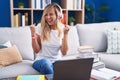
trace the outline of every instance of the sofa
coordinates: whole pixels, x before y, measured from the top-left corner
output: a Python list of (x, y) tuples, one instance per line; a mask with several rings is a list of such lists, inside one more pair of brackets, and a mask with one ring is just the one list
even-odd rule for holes
[(105, 22), (107, 23), (103, 22), (105, 23), (101, 23), (85, 24), (78, 24), (76, 25), (78, 33), (79, 38), (79, 42), (81, 46), (85, 45), (89, 45), (93, 47), (95, 52), (98, 53), (100, 58), (103, 63), (104, 61), (105, 67), (115, 70), (120, 71), (120, 61), (119, 63), (120, 57), (120, 45), (119, 47), (120, 43), (120, 22)]
[[(116, 53), (118, 54), (107, 53), (108, 44), (107, 35), (107, 30), (110, 29), (114, 29), (114, 27), (120, 27), (120, 22), (105, 22), (107, 23), (102, 23), (84, 24), (78, 24), (74, 26), (71, 26), (71, 28), (69, 32), (68, 41), (69, 49), (66, 55), (62, 57), (63, 60), (68, 59), (73, 59), (77, 57), (79, 53), (78, 51), (78, 47), (81, 46), (88, 45), (93, 47), (95, 52), (99, 54), (100, 60), (104, 62), (106, 67), (108, 67), (108, 68), (120, 71), (120, 64), (119, 62), (120, 58), (120, 54)], [(8, 40), (11, 44), (12, 45), (16, 45), (22, 58), (22, 61), (10, 64), (6, 66), (2, 67), (0, 67), (0, 79), (11, 77), (15, 77), (19, 75), (28, 74), (40, 74), (39, 72), (32, 68), (32, 63), (34, 62), (35, 58), (37, 55), (34, 54), (32, 47), (31, 35), (30, 28), (27, 26), (16, 28), (4, 27), (0, 27), (0, 44), (3, 44), (7, 42)], [(14, 56), (10, 58), (14, 58), (16, 56)]]

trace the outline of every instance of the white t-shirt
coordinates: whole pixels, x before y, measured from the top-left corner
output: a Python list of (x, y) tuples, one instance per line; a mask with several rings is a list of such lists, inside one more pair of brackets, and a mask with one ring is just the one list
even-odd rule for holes
[[(58, 37), (58, 31), (56, 30), (51, 30), (50, 35), (50, 41), (48, 42), (45, 41), (41, 43), (42, 48), (39, 52), (36, 59), (38, 60), (39, 59), (45, 58), (50, 60), (51, 62), (55, 62), (56, 60), (60, 60), (62, 55), (60, 49), (62, 42), (62, 38)], [(36, 28), (36, 33), (39, 34), (40, 34), (40, 24), (38, 24)]]

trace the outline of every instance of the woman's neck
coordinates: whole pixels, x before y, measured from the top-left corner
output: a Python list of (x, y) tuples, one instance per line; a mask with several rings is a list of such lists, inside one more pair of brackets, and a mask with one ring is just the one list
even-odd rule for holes
[(55, 25), (51, 25), (50, 28), (52, 30), (56, 30), (57, 28), (57, 26)]

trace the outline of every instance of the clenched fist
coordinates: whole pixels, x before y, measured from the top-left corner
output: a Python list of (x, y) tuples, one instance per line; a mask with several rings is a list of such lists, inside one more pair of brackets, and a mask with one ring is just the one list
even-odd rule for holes
[(71, 28), (67, 25), (65, 25), (64, 31), (64, 35), (67, 34), (68, 34), (68, 33), (70, 29)]
[(30, 25), (31, 35), (35, 35), (36, 33), (36, 29), (35, 24), (31, 24), (33, 25)]

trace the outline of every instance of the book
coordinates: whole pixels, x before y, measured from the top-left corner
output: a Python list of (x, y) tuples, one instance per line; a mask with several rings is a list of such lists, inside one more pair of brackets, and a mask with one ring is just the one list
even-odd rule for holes
[(107, 68), (102, 68), (98, 69), (98, 70), (107, 74), (110, 74), (115, 76), (116, 77), (120, 77), (120, 72), (118, 71)]
[(84, 53), (89, 52), (89, 53), (94, 51), (92, 46), (79, 46), (78, 49), (79, 53)]
[(11, 27), (14, 27), (16, 26), (16, 16), (14, 14), (13, 17), (14, 24), (12, 25), (15, 25)]
[(98, 79), (96, 80), (111, 80), (115, 77), (109, 74), (104, 73), (100, 71), (93, 69), (92, 68), (91, 77)]
[(120, 72), (118, 71), (116, 71), (111, 69), (105, 68), (102, 68), (98, 69), (92, 69), (91, 76), (99, 80), (113, 80), (119, 77), (120, 76)]
[(67, 9), (72, 10), (73, 8), (73, 1), (75, 0), (67, 0)]
[(42, 9), (44, 9), (47, 5), (51, 3), (51, 1), (49, 0), (42, 0)]
[(35, 9), (36, 7), (36, 0), (32, 0), (32, 8)]
[(15, 20), (16, 24), (15, 22), (16, 26), (14, 27), (18, 27), (19, 26), (18, 21), (18, 14), (15, 14), (15, 18), (16, 22)]
[(77, 4), (77, 0), (73, 0), (73, 9), (77, 9), (77, 6), (76, 8)]
[(19, 11), (18, 13), (18, 26), (21, 26), (22, 22), (21, 24), (22, 18), (21, 14), (22, 15)]
[(25, 26), (25, 15), (22, 15), (22, 26)]
[[(41, 9), (41, 0), (36, 0), (36, 9)], [(33, 0), (33, 1), (34, 1), (35, 0)]]
[(89, 53), (85, 52), (87, 53), (80, 53), (79, 56), (81, 58), (98, 58), (98, 53), (93, 52), (91, 53), (87, 52)]
[(63, 15), (63, 17), (61, 21), (63, 24), (66, 24), (66, 13), (61, 14)]
[(45, 80), (45, 75), (18, 75), (16, 80)]
[(94, 63), (99, 62), (100, 61), (100, 57), (96, 57), (98, 58), (94, 58)]
[(76, 4), (77, 8), (78, 9), (82, 9), (81, 6), (82, 6), (81, 3), (82, 1), (81, 0), (77, 0), (77, 6)]
[(26, 12), (24, 13), (25, 17), (25, 25), (28, 25), (28, 13)]
[(92, 68), (94, 69), (98, 69), (106, 67), (105, 66), (105, 64), (103, 62), (99, 61), (98, 62), (94, 62)]
[(79, 49), (84, 49), (82, 50), (87, 49), (92, 49), (90, 48), (94, 49), (93, 48), (92, 46), (86, 46), (88, 45), (84, 46), (79, 46)]

